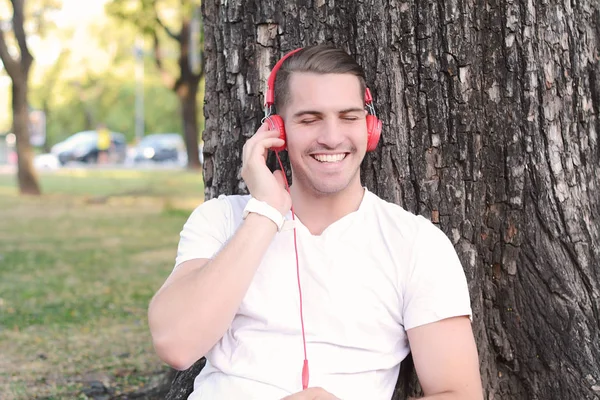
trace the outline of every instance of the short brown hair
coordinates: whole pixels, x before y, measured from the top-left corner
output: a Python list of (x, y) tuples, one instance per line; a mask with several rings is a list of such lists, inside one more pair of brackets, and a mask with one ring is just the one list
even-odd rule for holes
[(364, 70), (352, 57), (343, 50), (327, 45), (318, 45), (304, 48), (286, 59), (277, 73), (274, 88), (274, 95), (275, 108), (280, 112), (285, 104), (289, 101), (289, 80), (292, 73), (297, 72), (307, 72), (319, 74), (352, 74), (358, 78), (361, 91), (361, 95), (363, 95), (366, 87)]

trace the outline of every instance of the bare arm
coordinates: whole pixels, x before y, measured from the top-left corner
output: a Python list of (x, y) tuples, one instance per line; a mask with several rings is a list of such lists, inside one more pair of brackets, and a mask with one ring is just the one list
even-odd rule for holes
[[(182, 263), (169, 277), (151, 301), (148, 314), (149, 325), (156, 351), (161, 359), (176, 369), (185, 370), (208, 352), (225, 333), (232, 321), (253, 279), (255, 273), (277, 230), (276, 225), (266, 217), (251, 212), (227, 243), (212, 260), (204, 259), (195, 259)], [(265, 163), (269, 147), (283, 145), (277, 131), (268, 131), (265, 123), (244, 146), (242, 176), (252, 196), (269, 204), (285, 215), (291, 206), (291, 198), (285, 189), (282, 172), (271, 173)]]
[(277, 231), (275, 224), (265, 217), (255, 214), (250, 214), (229, 242), (213, 260), (201, 259), (190, 260), (180, 265), (168, 279), (152, 300), (149, 309), (149, 324), (157, 354), (166, 362), (177, 369), (186, 369), (205, 354), (225, 333), (239, 307), (265, 252)]
[(465, 316), (450, 318), (417, 327), (407, 331), (416, 371), (425, 395), (423, 399), (440, 400), (482, 400), (483, 398), (477, 350), (469, 318)]

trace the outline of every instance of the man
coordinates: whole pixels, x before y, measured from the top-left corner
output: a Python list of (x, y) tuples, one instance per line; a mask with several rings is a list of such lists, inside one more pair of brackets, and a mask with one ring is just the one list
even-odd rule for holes
[(111, 145), (111, 135), (105, 124), (99, 123), (96, 130), (97, 134), (97, 145), (98, 151), (97, 164), (107, 164), (109, 160), (109, 153)]
[[(345, 51), (323, 46), (304, 48), (285, 59), (275, 81), (275, 107), (284, 124), (285, 138), (267, 120), (244, 146), (242, 174), (251, 196), (223, 196), (205, 202), (194, 211), (182, 230), (175, 268), (149, 305), (149, 324), (157, 354), (176, 369), (186, 369), (204, 355), (208, 363), (196, 379), (191, 399), (253, 399), (270, 400), (335, 399), (388, 400), (392, 395), (401, 362), (411, 350), (417, 373), (427, 399), (482, 399), (477, 353), (470, 324), (471, 309), (465, 276), (454, 249), (445, 235), (425, 218), (414, 215), (393, 204), (385, 202), (362, 186), (359, 171), (369, 140), (363, 71)], [(268, 149), (287, 146), (293, 181), (288, 193), (283, 172), (270, 172), (265, 163)], [(311, 368), (303, 368), (304, 346)], [(281, 215), (296, 225), (281, 225)], [(310, 388), (302, 389), (310, 375)]]

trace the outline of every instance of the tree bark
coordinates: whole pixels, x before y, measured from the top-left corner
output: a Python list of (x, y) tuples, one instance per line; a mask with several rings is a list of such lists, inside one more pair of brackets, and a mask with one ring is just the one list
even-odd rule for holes
[[(207, 200), (221, 194), (246, 193), (240, 177), (242, 145), (260, 124), (265, 83), (271, 67), (287, 51), (308, 44), (332, 43), (347, 50), (364, 67), (384, 129), (379, 149), (365, 158), (362, 171), (363, 184), (383, 198), (431, 219), (452, 239), (469, 281), (485, 399), (600, 399), (600, 195), (600, 149), (598, 144), (600, 92), (600, 7), (597, 1), (521, 0), (372, 1), (326, 0), (283, 2), (264, 0), (257, 2), (204, 0), (206, 78), (204, 171)], [(403, 364), (395, 399), (420, 394), (414, 371), (409, 358)]]
[(34, 60), (28, 49), (24, 27), (24, 17), (23, 0), (11, 0), (13, 11), (12, 27), (19, 48), (20, 56), (16, 59), (11, 56), (1, 26), (0, 30), (0, 59), (12, 81), (12, 106), (13, 130), (16, 137), (17, 160), (17, 177), (20, 193), (26, 195), (37, 195), (41, 194), (33, 163), (33, 153), (30, 141), (29, 123), (28, 84), (30, 68)]

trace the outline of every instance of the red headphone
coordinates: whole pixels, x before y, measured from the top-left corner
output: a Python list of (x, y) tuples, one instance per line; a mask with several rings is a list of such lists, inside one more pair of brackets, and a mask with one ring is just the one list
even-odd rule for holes
[[(302, 49), (298, 48), (284, 55), (276, 64), (272, 70), (267, 83), (267, 91), (265, 99), (265, 120), (269, 121), (271, 129), (277, 129), (280, 133), (280, 138), (285, 141), (286, 137), (284, 122), (280, 115), (275, 114), (271, 114), (274, 103), (274, 88), (276, 75), (281, 66), (286, 59)], [(378, 144), (381, 134), (382, 126), (382, 122), (377, 118), (370, 90), (366, 87), (365, 94), (365, 106), (368, 112), (366, 119), (368, 140), (367, 138), (367, 152), (374, 151)], [(280, 147), (275, 147), (271, 150), (278, 152), (286, 149), (286, 144)]]

